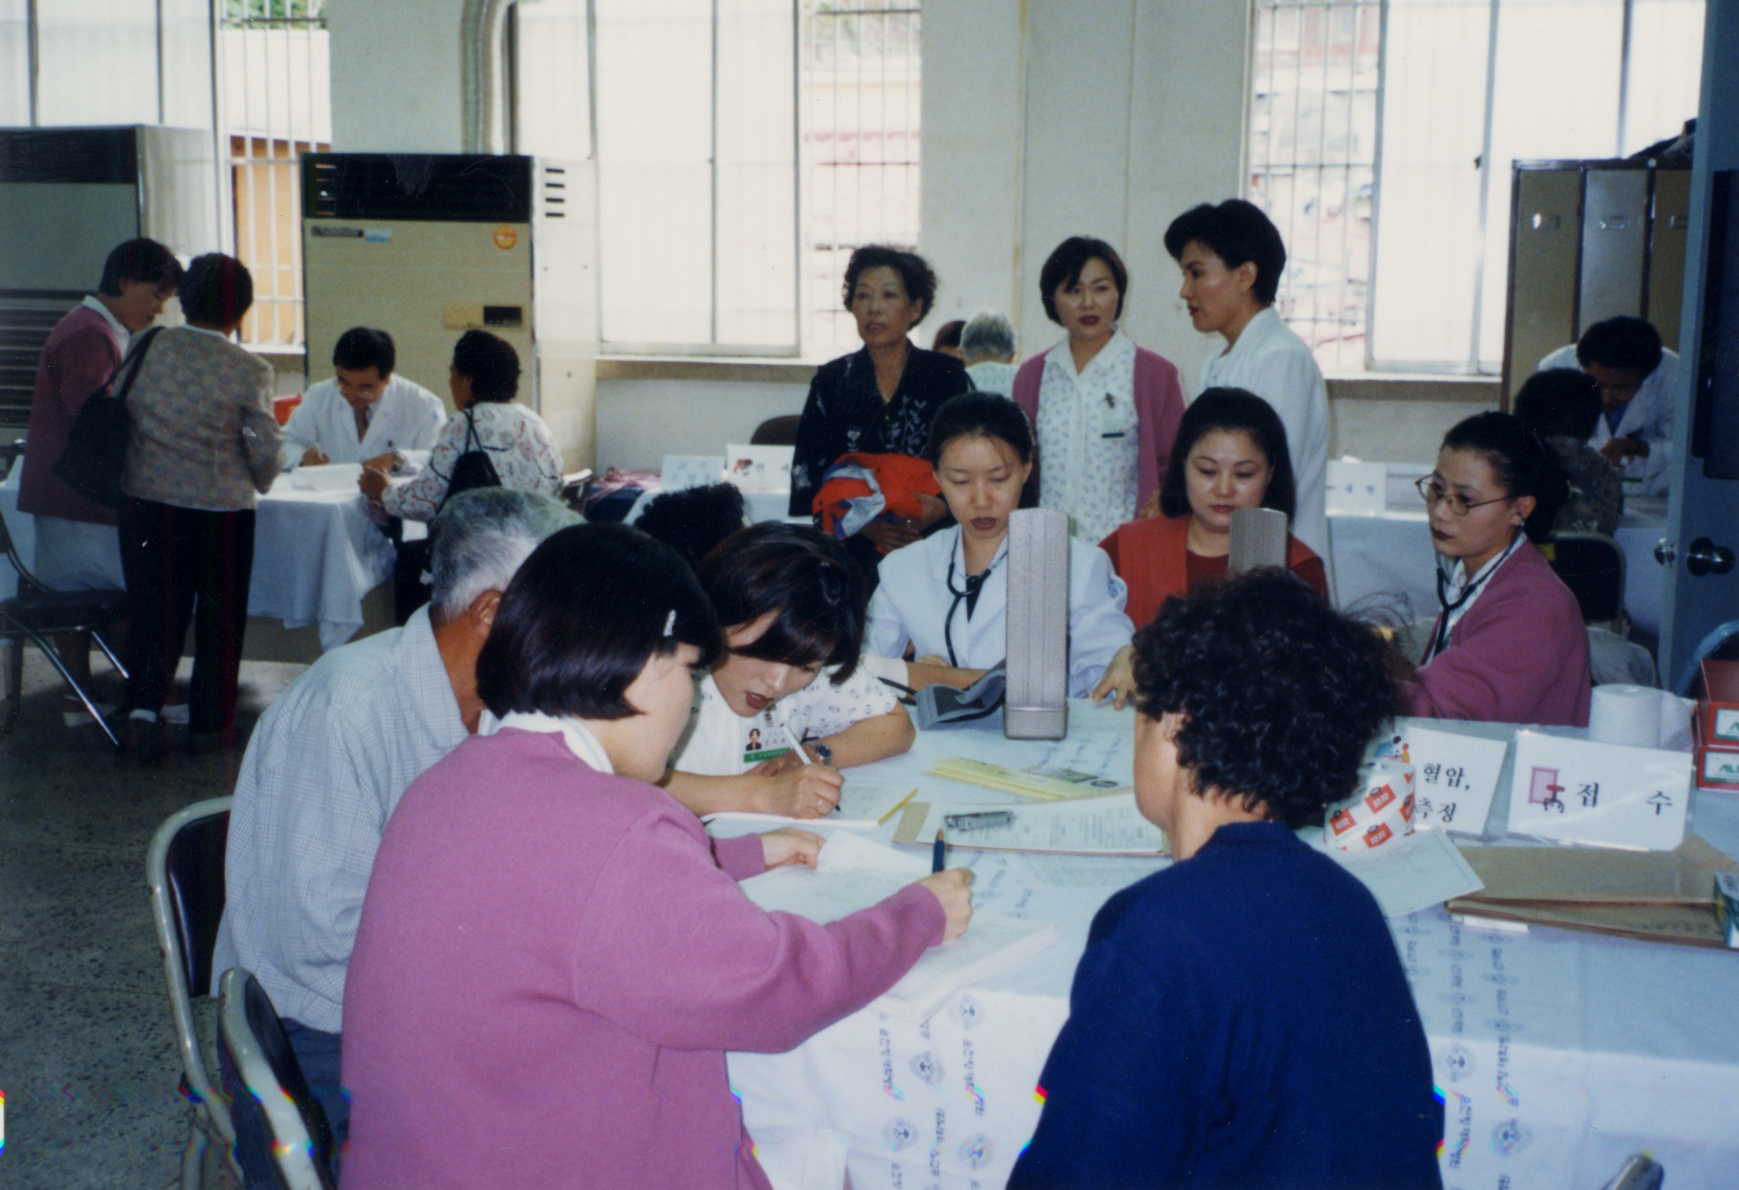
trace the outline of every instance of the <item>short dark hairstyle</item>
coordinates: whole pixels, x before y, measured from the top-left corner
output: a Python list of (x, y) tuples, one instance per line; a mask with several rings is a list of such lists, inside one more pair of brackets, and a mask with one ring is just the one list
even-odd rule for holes
[(941, 455), (949, 442), (963, 436), (983, 437), (1005, 441), (1014, 449), (1023, 464), (1032, 460), (1034, 446), (1033, 433), (1025, 413), (1012, 399), (995, 393), (968, 392), (949, 399), (938, 410), (933, 420), (924, 456), (934, 468), (939, 465)]
[(963, 331), (966, 324), (964, 320), (957, 319), (945, 323), (937, 332), (933, 340), (931, 350), (940, 351), (945, 348), (951, 348), (960, 349)]
[(135, 238), (117, 245), (106, 258), (98, 289), (99, 294), (120, 297), (122, 280), (151, 283), (160, 291), (172, 290), (177, 287), (183, 271), (173, 252), (166, 246), (148, 238)]
[(1241, 388), (1219, 387), (1207, 389), (1187, 407), (1176, 431), (1168, 470), (1160, 492), (1161, 512), (1174, 518), (1191, 512), (1187, 491), (1186, 463), (1194, 446), (1206, 434), (1215, 431), (1247, 432), (1274, 469), (1260, 507), (1282, 511), (1290, 520), (1296, 513), (1296, 484), (1284, 424), (1267, 401)]
[(673, 548), (692, 567), (697, 567), (702, 559), (723, 540), (743, 527), (746, 505), (741, 490), (732, 483), (722, 482), (660, 494), (648, 502), (633, 526)]
[(1278, 568), (1263, 568), (1218, 584), (1203, 584), (1187, 595), (1169, 597), (1153, 621), (1134, 635), (1137, 709), (1154, 720), (1174, 711), (1184, 716), (1175, 740), (1179, 764), (1190, 773), (1198, 791), (1216, 790), (1242, 800), (1247, 809), (1261, 808), (1293, 829), (1322, 823), (1326, 807), (1352, 794), (1367, 743), (1399, 709), (1398, 694), (1385, 669), (1385, 645), (1372, 630), (1334, 610), (1294, 576)]
[(1443, 440), (1442, 449), (1474, 450), (1485, 457), (1508, 498), (1531, 496), (1537, 501), (1533, 510), (1522, 526), (1529, 539), (1537, 543), (1548, 539), (1554, 518), (1569, 495), (1568, 482), (1555, 455), (1517, 416), (1498, 412), (1487, 412), (1470, 417), (1452, 427)]
[(500, 337), (481, 330), (468, 330), (455, 343), (452, 361), (453, 369), (470, 380), (474, 400), (503, 403), (512, 401), (517, 393), (521, 369), (518, 354), (512, 345)]
[(1279, 230), (1264, 212), (1254, 204), (1242, 199), (1231, 199), (1217, 205), (1201, 204), (1178, 216), (1167, 229), (1163, 240), (1168, 251), (1178, 261), (1190, 241), (1198, 241), (1214, 252), (1230, 270), (1248, 262), (1255, 262), (1257, 273), (1251, 292), (1263, 306), (1273, 305), (1288, 255)]
[(639, 531), (617, 524), (581, 524), (562, 529), (544, 540), (519, 568), (502, 599), (475, 668), (479, 696), (497, 717), (518, 711), (603, 720), (621, 720), (639, 713), (626, 699), (625, 692), (653, 656), (673, 654), (682, 643), (700, 649), (699, 665), (710, 665), (722, 648), (717, 622), (693, 572), (673, 550)]
[(238, 259), (219, 253), (211, 253), (195, 257), (179, 280), (178, 293), (184, 315), (190, 321), (225, 327), (239, 322), (253, 303), (253, 285), (250, 272)]
[(1584, 441), (1594, 434), (1603, 407), (1599, 385), (1591, 376), (1574, 368), (1555, 368), (1535, 373), (1525, 381), (1514, 400), (1514, 413), (1526, 427), (1544, 438), (1563, 437)]
[(1061, 324), (1055, 305), (1055, 294), (1059, 289), (1076, 284), (1086, 264), (1094, 258), (1102, 259), (1111, 272), (1118, 291), (1118, 303), (1114, 317), (1120, 320), (1128, 290), (1128, 274), (1125, 264), (1114, 248), (1104, 240), (1081, 236), (1073, 236), (1063, 241), (1050, 255), (1041, 269), (1039, 285), (1043, 307), (1051, 321)]
[(373, 366), (383, 378), (392, 373), (396, 364), (396, 348), (391, 335), (383, 330), (365, 327), (354, 327), (343, 333), (334, 346), (332, 361), (335, 367), (358, 371)]
[(1636, 368), (1644, 378), (1657, 368), (1663, 356), (1663, 345), (1658, 331), (1646, 320), (1631, 316), (1618, 316), (1592, 324), (1577, 343), (1576, 356), (1579, 364), (1585, 366), (1591, 363), (1610, 368)]
[(761, 522), (738, 531), (708, 554), (699, 568), (700, 581), (725, 630), (749, 624), (772, 612), (775, 616), (760, 639), (736, 651), (742, 655), (786, 664), (839, 666), (833, 680), (836, 685), (848, 679), (857, 667), (866, 620), (867, 591), (863, 577), (841, 543), (812, 527), (774, 522)]
[(843, 306), (851, 310), (854, 290), (862, 273), (875, 268), (888, 267), (899, 273), (908, 299), (922, 303), (922, 308), (913, 325), (920, 323), (933, 307), (938, 285), (936, 277), (927, 262), (920, 255), (883, 245), (867, 245), (855, 249), (849, 258), (843, 286)]

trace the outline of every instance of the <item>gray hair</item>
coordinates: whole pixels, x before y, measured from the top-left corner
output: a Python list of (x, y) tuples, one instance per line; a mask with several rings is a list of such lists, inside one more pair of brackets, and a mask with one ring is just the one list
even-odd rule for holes
[(973, 316), (963, 329), (960, 344), (965, 363), (969, 365), (986, 359), (1000, 362), (1010, 359), (1017, 350), (1015, 327), (1007, 316), (996, 311), (984, 311)]
[(437, 625), (461, 615), (479, 595), (489, 590), (505, 590), (522, 562), (546, 538), (564, 527), (581, 522), (579, 516), (561, 503), (541, 494), (490, 486), (461, 492), (448, 500), (430, 526), (430, 568), (432, 579), (431, 617)]

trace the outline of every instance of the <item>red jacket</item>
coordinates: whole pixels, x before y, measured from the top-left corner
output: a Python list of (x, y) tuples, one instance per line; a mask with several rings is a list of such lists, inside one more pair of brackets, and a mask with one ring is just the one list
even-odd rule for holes
[[(1151, 621), (1168, 596), (1185, 594), (1188, 587), (1187, 531), (1191, 517), (1187, 514), (1179, 517), (1157, 517), (1125, 523), (1099, 543), (1129, 589), (1126, 612), (1139, 628)], [(1289, 535), (1287, 567), (1327, 600), (1326, 573), (1320, 558), (1307, 546)]]

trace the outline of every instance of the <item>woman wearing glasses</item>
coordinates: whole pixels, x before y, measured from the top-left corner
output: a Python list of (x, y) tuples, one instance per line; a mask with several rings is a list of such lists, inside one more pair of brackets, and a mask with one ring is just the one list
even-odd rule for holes
[(1545, 725), (1587, 726), (1591, 693), (1587, 635), (1577, 602), (1531, 543), (1546, 538), (1554, 516), (1567, 493), (1567, 483), (1553, 455), (1514, 416), (1495, 412), (1472, 416), (1453, 427), (1444, 439), (1435, 471), (1417, 484), (1429, 510), (1428, 522), (1439, 558), (1437, 583), (1441, 610), (1415, 673), (1402, 687), (1409, 713), (1420, 716)]

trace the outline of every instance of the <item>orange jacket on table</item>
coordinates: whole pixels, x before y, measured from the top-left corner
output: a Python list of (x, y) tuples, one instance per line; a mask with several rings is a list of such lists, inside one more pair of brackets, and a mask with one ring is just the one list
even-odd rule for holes
[[(1099, 543), (1128, 587), (1126, 611), (1138, 628), (1151, 621), (1167, 597), (1186, 593), (1188, 586), (1188, 561), (1187, 538), (1190, 516), (1157, 517), (1125, 523)], [(1288, 535), (1287, 566), (1326, 600), (1327, 596), (1326, 572), (1321, 560), (1307, 545)]]
[(830, 468), (813, 501), (813, 512), (819, 516), (821, 529), (837, 537), (850, 536), (860, 525), (841, 526), (852, 512), (859, 511), (857, 502), (875, 497), (879, 491), (882, 507), (872, 519), (911, 519), (919, 517), (924, 511), (918, 495), (940, 496), (940, 490), (930, 463), (923, 459), (896, 453), (872, 453), (852, 452), (841, 456)]

